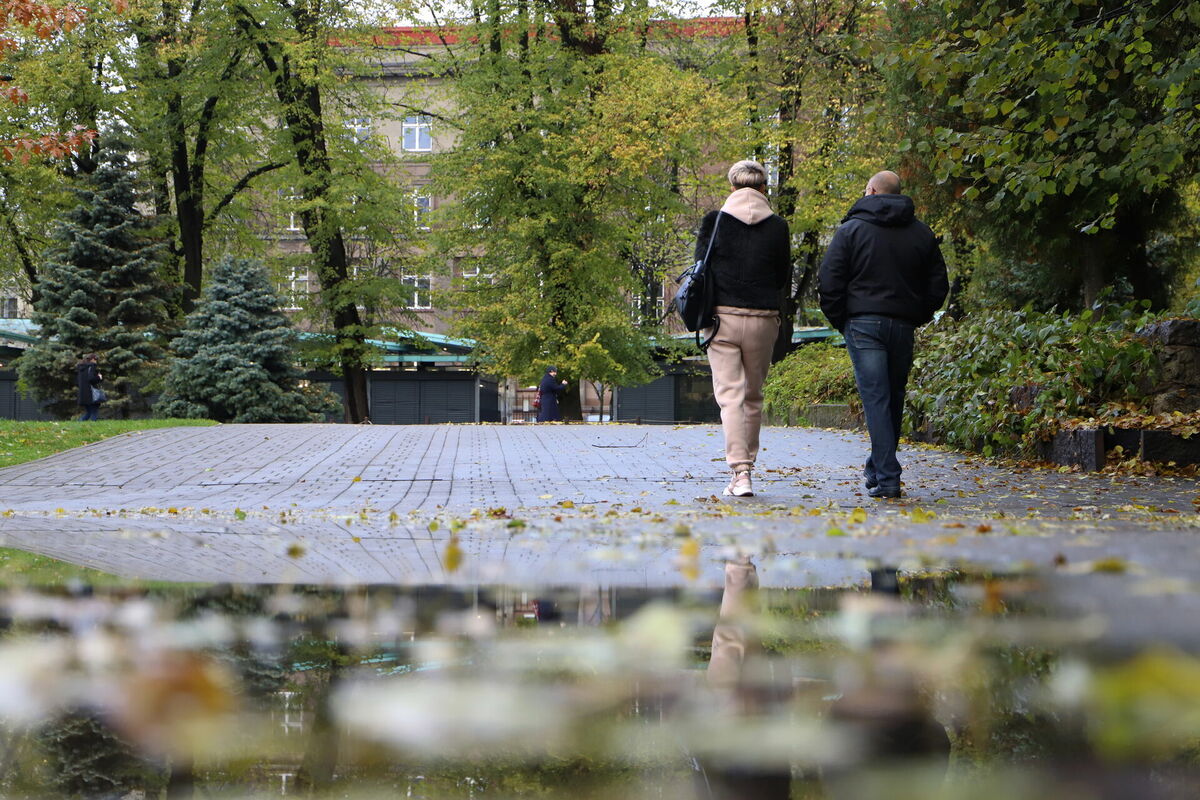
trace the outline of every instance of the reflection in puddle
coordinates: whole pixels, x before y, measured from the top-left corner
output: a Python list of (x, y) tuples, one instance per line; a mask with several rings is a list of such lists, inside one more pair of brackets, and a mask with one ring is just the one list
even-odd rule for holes
[(917, 579), (881, 569), (872, 574), (874, 590), (757, 589), (757, 569), (744, 559), (726, 564), (723, 591), (643, 590), (608, 586), (421, 588), (227, 587), (61, 594), (12, 590), (0, 600), (6, 631), (0, 646), (0, 792), (7, 797), (168, 797), (659, 798), (1196, 797), (1200, 747), (1200, 661), (1175, 650), (1106, 645), (1103, 619), (1055, 612), (1034, 581), (1022, 577), (945, 575)]

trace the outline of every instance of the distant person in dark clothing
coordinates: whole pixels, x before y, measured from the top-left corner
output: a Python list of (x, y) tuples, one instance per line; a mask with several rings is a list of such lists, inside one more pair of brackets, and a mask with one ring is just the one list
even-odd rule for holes
[(928, 226), (915, 218), (912, 199), (901, 194), (900, 179), (894, 172), (881, 171), (870, 179), (861, 199), (850, 209), (830, 244), (819, 271), (820, 306), (832, 325), (843, 333), (853, 366), (871, 441), (871, 450), (864, 467), (865, 484), (872, 498), (901, 496), (901, 467), (896, 455), (900, 435), (906, 385), (912, 363), (914, 329), (930, 321), (944, 302), (948, 292), (947, 270), (936, 240)]
[(542, 422), (561, 421), (562, 417), (559, 407), (559, 397), (566, 392), (567, 380), (557, 380), (557, 368), (552, 366), (547, 368), (538, 388), (539, 407), (537, 421)]
[(78, 404), (83, 407), (84, 411), (80, 418), (81, 421), (97, 420), (99, 407), (104, 398), (99, 386), (103, 379), (98, 370), (98, 356), (92, 352), (83, 356), (76, 366), (78, 395)]

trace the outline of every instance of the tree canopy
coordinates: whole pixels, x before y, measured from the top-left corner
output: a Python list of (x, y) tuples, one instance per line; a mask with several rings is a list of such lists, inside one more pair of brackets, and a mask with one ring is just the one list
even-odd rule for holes
[[(574, 16), (565, 4), (549, 3), (488, 8), (488, 17), (468, 33), (480, 46), (469, 58), (459, 53), (453, 84), (459, 139), (453, 151), (438, 159), (434, 170), (443, 194), (455, 197), (441, 240), (452, 253), (478, 254), (481, 276), (466, 283), (453, 301), (462, 312), (458, 329), (478, 342), (477, 356), (486, 369), (531, 380), (552, 362), (570, 379), (624, 385), (644, 382), (652, 373), (651, 336), (659, 331), (657, 315), (647, 319), (638, 313), (636, 299), (644, 294), (635, 257), (647, 228), (668, 232), (676, 216), (695, 214), (684, 204), (681, 183), (698, 181), (712, 148), (738, 122), (727, 101), (698, 75), (681, 71), (646, 44), (655, 33), (636, 11), (606, 7), (587, 19)], [(687, 242), (675, 234), (678, 257), (664, 272), (684, 262)]]
[[(0, 7), (0, 65), (20, 52), (24, 43), (30, 40), (48, 40), (73, 29), (84, 21), (86, 13), (85, 7), (73, 2), (54, 5), (36, 0), (6, 0)], [(85, 146), (95, 138), (95, 130), (77, 126), (69, 130), (49, 130), (36, 126), (13, 125), (10, 120), (0, 120), (0, 156), (9, 161), (16, 159), (27, 162), (34, 157), (60, 158)], [(14, 83), (11, 75), (0, 74), (0, 97), (17, 106), (29, 103), (29, 95), (21, 85)], [(21, 121), (27, 123), (30, 117), (26, 116)]]
[(1091, 304), (1105, 286), (1125, 283), (1132, 294), (1163, 305), (1170, 280), (1147, 256), (1153, 230), (1169, 227), (1178, 208), (1179, 186), (1194, 177), (1200, 147), (1200, 5), (1162, 0), (1114, 5), (1091, 0), (1057, 0), (1019, 5), (993, 0), (943, 0), (935, 3), (892, 3), (892, 23), (900, 45), (884, 48), (876, 63), (894, 78), (897, 114), (907, 118), (909, 163), (916, 176), (949, 192), (969, 213), (972, 230), (1007, 257), (1024, 259), (1038, 269), (1052, 272), (1069, 302)]

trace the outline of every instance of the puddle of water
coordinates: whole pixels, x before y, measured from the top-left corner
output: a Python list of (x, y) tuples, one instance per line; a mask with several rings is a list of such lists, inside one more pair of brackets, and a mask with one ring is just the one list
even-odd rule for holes
[(1179, 649), (1112, 641), (1102, 615), (1057, 608), (1035, 578), (949, 573), (919, 577), (876, 569), (871, 590), (755, 589), (751, 564), (726, 565), (724, 590), (644, 589), (604, 586), (357, 587), (259, 586), (57, 592), (12, 589), (0, 596), (0, 794), (9, 798), (102, 797), (724, 798), (1167, 798), (1200, 796), (1200, 659)]

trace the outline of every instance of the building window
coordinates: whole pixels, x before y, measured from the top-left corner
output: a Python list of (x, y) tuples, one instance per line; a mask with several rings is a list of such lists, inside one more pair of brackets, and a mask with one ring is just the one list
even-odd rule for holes
[(422, 230), (430, 230), (429, 214), (432, 209), (432, 199), (429, 195), (416, 194), (414, 197), (414, 218), (417, 229)]
[(432, 152), (431, 117), (427, 115), (416, 115), (404, 118), (402, 125), (402, 147), (404, 151), (417, 152)]
[(372, 120), (368, 117), (355, 117), (345, 120), (344, 124), (354, 141), (361, 143), (365, 143), (371, 138), (373, 131)]
[(16, 319), (19, 315), (19, 298), (15, 297), (0, 297), (0, 318), (9, 319)]
[(431, 276), (404, 275), (402, 279), (402, 285), (411, 288), (411, 299), (407, 308), (411, 310), (432, 310), (431, 283)]
[(311, 282), (309, 270), (304, 267), (293, 267), (286, 280), (281, 292), (284, 296), (285, 310), (299, 310), (306, 299), (311, 289)]
[(465, 279), (470, 279), (480, 277), (480, 259), (477, 257), (463, 257), (458, 259), (458, 264), (461, 277)]
[(303, 201), (303, 197), (292, 186), (283, 197), (286, 209), (287, 220), (285, 229), (290, 232), (302, 232), (303, 229), (301, 216), (299, 210), (300, 203)]

